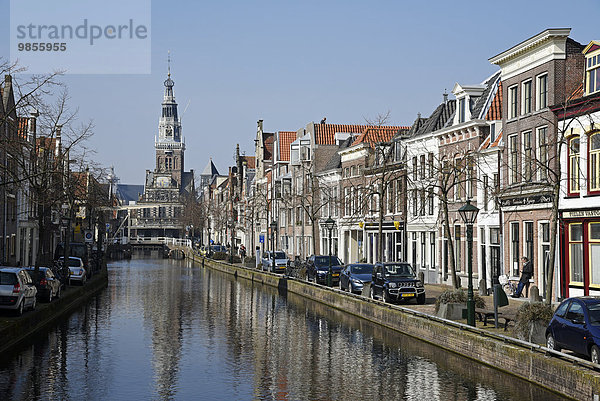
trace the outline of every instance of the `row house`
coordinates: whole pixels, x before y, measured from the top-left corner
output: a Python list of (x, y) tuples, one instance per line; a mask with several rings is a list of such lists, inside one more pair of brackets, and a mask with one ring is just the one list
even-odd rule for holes
[(583, 85), (569, 100), (551, 107), (558, 119), (557, 134), (560, 141), (560, 170), (561, 174), (559, 208), (560, 217), (558, 226), (560, 265), (559, 293), (561, 297), (592, 295), (600, 295), (600, 186), (600, 42), (592, 41), (583, 49), (584, 67), (582, 71)]
[(517, 280), (522, 268), (521, 258), (525, 256), (533, 262), (535, 283), (544, 297), (553, 295), (544, 292), (549, 267), (551, 239), (550, 226), (554, 197), (553, 186), (560, 178), (555, 175), (559, 165), (557, 150), (559, 142), (557, 132), (557, 117), (548, 106), (564, 102), (581, 84), (584, 59), (582, 52), (583, 46), (569, 37), (570, 29), (548, 29), (491, 58), (490, 63), (500, 66), (502, 77), (502, 117), (503, 145), (500, 177), (502, 189), (499, 194), (502, 231), (501, 245), (504, 250), (503, 260), (504, 270), (512, 279)]

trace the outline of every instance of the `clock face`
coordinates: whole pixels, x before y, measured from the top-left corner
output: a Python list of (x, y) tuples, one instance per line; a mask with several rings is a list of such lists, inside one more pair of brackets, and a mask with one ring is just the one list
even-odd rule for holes
[(156, 186), (162, 188), (164, 188), (169, 187), (170, 181), (169, 177), (158, 177), (157, 179)]
[(167, 136), (171, 136), (172, 134), (172, 129), (171, 127), (167, 127), (166, 130), (166, 134)]

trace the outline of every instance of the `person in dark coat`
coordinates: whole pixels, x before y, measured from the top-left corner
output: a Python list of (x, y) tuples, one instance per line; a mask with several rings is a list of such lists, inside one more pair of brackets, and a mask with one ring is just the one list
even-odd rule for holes
[(526, 257), (522, 257), (523, 265), (522, 272), (516, 291), (512, 296), (515, 298), (520, 298), (521, 294), (524, 287), (529, 284), (529, 280), (533, 277), (533, 266), (531, 261)]

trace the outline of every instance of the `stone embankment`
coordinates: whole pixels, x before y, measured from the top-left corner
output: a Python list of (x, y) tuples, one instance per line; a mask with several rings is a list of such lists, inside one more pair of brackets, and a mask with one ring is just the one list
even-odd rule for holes
[[(300, 280), (227, 263), (206, 259), (204, 263), (205, 267), (215, 269), (235, 276), (278, 288), (281, 294), (291, 292), (334, 308), (392, 329), (426, 342), (529, 381), (565, 396), (575, 399), (598, 400), (600, 395), (600, 373), (597, 366), (588, 361), (549, 350), (544, 347), (454, 321), (439, 318), (433, 315), (405, 307), (387, 304), (361, 296), (350, 294), (334, 289)], [(188, 252), (188, 257), (202, 264), (202, 258), (194, 253)]]

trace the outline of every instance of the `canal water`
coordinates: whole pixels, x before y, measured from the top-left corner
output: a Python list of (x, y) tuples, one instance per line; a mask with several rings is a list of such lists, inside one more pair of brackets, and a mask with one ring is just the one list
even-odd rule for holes
[(413, 339), (292, 294), (282, 294), (276, 289), (183, 262), (157, 259), (134, 259), (109, 264), (109, 287), (70, 316), (11, 356), (0, 361), (0, 399), (115, 400), (183, 399), (188, 400), (373, 400), (393, 399), (417, 400), (555, 400), (557, 396), (538, 387)]

